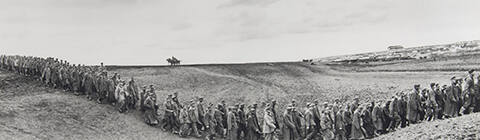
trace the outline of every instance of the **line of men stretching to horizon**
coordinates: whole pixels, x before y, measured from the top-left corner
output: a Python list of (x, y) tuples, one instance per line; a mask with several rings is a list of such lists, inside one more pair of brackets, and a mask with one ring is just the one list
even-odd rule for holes
[[(229, 106), (223, 101), (216, 105), (210, 103), (204, 108), (203, 98), (199, 97), (182, 104), (178, 98), (178, 93), (168, 95), (162, 108), (164, 112), (163, 117), (159, 117), (160, 111), (153, 85), (143, 86), (140, 90), (132, 77), (127, 83), (116, 73), (110, 78), (104, 65), (97, 66), (71, 65), (66, 61), (53, 58), (44, 58), (28, 56), (14, 56), (0, 55), (0, 68), (27, 76), (35, 77), (49, 87), (61, 89), (72, 92), (76, 95), (85, 95), (89, 99), (101, 104), (112, 104), (122, 113), (129, 110), (140, 110), (144, 112), (145, 123), (154, 126), (160, 125), (162, 130), (171, 132), (182, 137), (203, 137), (207, 139), (229, 139), (234, 140), (238, 139), (255, 140), (261, 139), (270, 140), (282, 139), (286, 140), (347, 139), (368, 139), (401, 128), (424, 121), (432, 121), (438, 119), (450, 118), (480, 111), (480, 76), (474, 77), (474, 70), (470, 70), (465, 78), (451, 77), (451, 85), (441, 86), (437, 83), (431, 83), (429, 88), (420, 89), (420, 85), (416, 84), (410, 93), (399, 92), (390, 99), (360, 104), (359, 99), (355, 98), (350, 102), (341, 102), (337, 99), (332, 103), (326, 102), (320, 105), (318, 100), (307, 103), (302, 107), (294, 100), (287, 104), (283, 114), (278, 113), (277, 102), (273, 100), (261, 105), (263, 112), (256, 111), (260, 106), (255, 103), (250, 105), (240, 104)], [(263, 114), (263, 117), (258, 118), (257, 113)]]

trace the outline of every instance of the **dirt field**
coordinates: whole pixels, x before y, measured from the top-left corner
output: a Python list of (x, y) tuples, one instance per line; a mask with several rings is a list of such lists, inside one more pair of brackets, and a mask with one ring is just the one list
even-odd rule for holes
[[(391, 97), (395, 92), (410, 90), (413, 85), (417, 83), (425, 86), (431, 82), (439, 82), (446, 85), (452, 75), (464, 76), (464, 72), (376, 72), (363, 72), (337, 71), (327, 65), (310, 65), (303, 63), (270, 63), (268, 64), (249, 64), (209, 65), (166, 67), (110, 67), (109, 71), (119, 73), (123, 79), (134, 77), (140, 85), (155, 84), (159, 104), (163, 103), (167, 94), (179, 92), (181, 101), (183, 102), (199, 96), (204, 97), (207, 103), (217, 103), (223, 99), (230, 105), (237, 103), (251, 103), (256, 102), (261, 104), (268, 99), (277, 99), (281, 110), (285, 104), (293, 99), (303, 103), (309, 102), (318, 99), (322, 101), (331, 101), (337, 98), (350, 99), (357, 95), (362, 101), (381, 100)], [(45, 88), (38, 82), (31, 79), (5, 72), (0, 72), (0, 137), (8, 139), (159, 139), (180, 139), (176, 136), (162, 132), (157, 128), (151, 127), (144, 124), (140, 113), (132, 112), (121, 114), (114, 110), (113, 106), (105, 105), (99, 105), (86, 99), (82, 96), (76, 96), (56, 90)], [(398, 139), (399, 134), (392, 134), (392, 139)], [(479, 128), (471, 128), (478, 132)], [(440, 132), (448, 133), (447, 129)]]

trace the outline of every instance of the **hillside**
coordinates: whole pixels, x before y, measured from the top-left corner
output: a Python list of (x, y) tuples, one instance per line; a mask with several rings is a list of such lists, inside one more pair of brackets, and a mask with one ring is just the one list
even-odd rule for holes
[(25, 77), (2, 71), (0, 71), (0, 139), (97, 139), (157, 139), (161, 137), (166, 140), (173, 139), (178, 139), (178, 137), (167, 133), (163, 133), (160, 129), (149, 126), (143, 123), (143, 119), (139, 112), (131, 112), (124, 114), (118, 113), (112, 106), (106, 105), (100, 105), (88, 100), (82, 96), (77, 96), (58, 90), (47, 88), (34, 79)]
[(480, 139), (480, 113), (475, 113), (477, 114), (472, 114), (455, 118), (443, 120), (439, 120), (431, 122), (425, 122), (407, 127), (402, 129), (398, 129), (397, 131), (383, 135), (374, 139), (380, 140), (393, 139), (455, 139), (473, 139), (477, 140)]
[(335, 56), (316, 59), (317, 61), (325, 63), (334, 64), (358, 64), (381, 63), (381, 64), (409, 60), (416, 60), (427, 59), (431, 60), (444, 59), (451, 57), (457, 57), (467, 55), (471, 55), (480, 54), (480, 40), (474, 40), (472, 41), (464, 41), (447, 44), (433, 45), (414, 47), (405, 48), (400, 46), (390, 46), (388, 50), (384, 51), (364, 53), (347, 55)]

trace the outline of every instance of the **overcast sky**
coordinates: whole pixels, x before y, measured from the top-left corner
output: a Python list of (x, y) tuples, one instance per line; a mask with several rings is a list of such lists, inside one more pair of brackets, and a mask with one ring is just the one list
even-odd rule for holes
[(54, 56), (69, 60), (73, 63), (96, 64), (102, 61), (108, 64), (166, 64), (166, 57), (175, 56), (189, 64), (204, 63), (255, 62), (266, 61), (295, 61), (305, 58), (314, 58), (346, 54), (385, 50), (388, 45), (402, 45), (408, 47), (423, 45), (449, 43), (459, 41), (480, 39), (480, 1), (476, 0), (0, 0), (0, 53), (42, 56)]

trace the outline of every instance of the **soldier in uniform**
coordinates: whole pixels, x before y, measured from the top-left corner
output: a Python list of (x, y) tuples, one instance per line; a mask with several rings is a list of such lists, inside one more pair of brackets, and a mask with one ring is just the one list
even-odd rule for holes
[[(293, 111), (292, 111), (294, 107), (290, 104), (289, 104), (286, 109), (286, 110), (283, 115), (283, 120), (284, 124), (283, 131), (283, 136), (284, 140), (293, 140), (300, 139), (297, 129), (297, 125), (295, 124), (293, 115)], [(265, 130), (264, 128), (264, 133), (266, 133)]]
[(260, 140), (262, 133), (259, 122), (258, 121), (256, 109), (257, 108), (256, 104), (252, 105), (247, 108), (249, 109), (246, 120), (246, 135), (245, 139), (252, 140)]
[(292, 112), (293, 116), (292, 114), (294, 120), (293, 120), (295, 124), (297, 130), (296, 130), (298, 135), (299, 133), (299, 139), (304, 138), (304, 134), (302, 128), (302, 120), (304, 117), (302, 113), (298, 110), (297, 109), (295, 102), (293, 100), (292, 105), (293, 107)]
[(431, 83), (430, 86), (430, 88), (432, 89), (428, 90), (426, 100), (426, 120), (429, 121), (434, 120), (436, 119), (436, 115), (434, 115), (438, 112), (439, 108), (435, 98), (437, 93), (436, 94), (435, 83)]
[(335, 139), (338, 140), (347, 140), (346, 133), (346, 124), (345, 120), (346, 121), (343, 116), (346, 113), (343, 113), (347, 110), (343, 109), (339, 109), (335, 116)]
[(389, 111), (387, 111), (391, 114), (389, 114), (390, 120), (390, 125), (389, 123), (388, 127), (390, 131), (395, 131), (395, 130), (401, 123), (400, 109), (401, 101), (398, 100), (399, 97), (392, 97), (392, 98), (389, 105)]
[(207, 133), (208, 134), (204, 137), (208, 140), (211, 140), (215, 138), (216, 134), (215, 128), (216, 126), (216, 122), (214, 114), (214, 109), (213, 104), (210, 103), (207, 109), (205, 116), (205, 125)]
[(382, 108), (383, 103), (381, 102), (375, 105), (372, 111), (372, 120), (374, 124), (375, 129), (377, 134), (384, 134), (386, 132), (384, 128), (385, 128), (384, 125), (385, 120), (384, 115), (385, 117), (383, 110), (383, 106)]
[(474, 102), (475, 104), (473, 112), (475, 112), (475, 113), (480, 111), (480, 75), (477, 75), (476, 79), (475, 80), (475, 86), (474, 84), (475, 89), (474, 96), (473, 100), (475, 100)]
[[(144, 87), (143, 85), (139, 95), (140, 96), (139, 103), (140, 103), (139, 107), (141, 111), (144, 111), (144, 104), (147, 93), (147, 87), (145, 84)], [(181, 106), (180, 108), (182, 108)]]
[(205, 126), (204, 127), (205, 123), (204, 121), (205, 111), (203, 105), (203, 98), (201, 97), (199, 98), (198, 99), (198, 100), (196, 104), (197, 113), (199, 118), (198, 124), (197, 124), (201, 130), (203, 130)]
[(375, 128), (374, 128), (372, 119), (370, 110), (371, 106), (367, 104), (365, 105), (366, 107), (362, 110), (361, 119), (361, 125), (366, 138), (373, 138), (375, 136), (374, 132)]
[(350, 105), (348, 104), (347, 103), (343, 109), (342, 115), (344, 123), (345, 123), (345, 130), (346, 138), (349, 139), (351, 134), (352, 122), (352, 113), (350, 109)]
[(235, 110), (237, 109), (234, 107), (229, 107), (227, 117), (227, 129), (228, 139), (231, 140), (237, 140), (239, 138), (238, 133), (238, 120), (237, 122), (238, 117), (234, 114), (236, 114)]
[(460, 110), (460, 113), (463, 114), (467, 114), (472, 113), (475, 105), (476, 104), (474, 99), (476, 98), (475, 96), (474, 81), (474, 77), (473, 73), (474, 71), (473, 69), (468, 71), (468, 74), (462, 87), (462, 93), (461, 97), (463, 98), (463, 105)]
[(401, 94), (398, 100), (398, 114), (400, 117), (400, 127), (402, 128), (406, 127), (408, 123), (406, 122), (408, 121), (407, 118), (407, 107), (408, 101), (407, 103), (408, 98), (407, 100), (407, 95), (406, 95), (402, 93)]
[(145, 123), (149, 124), (150, 125), (157, 125), (158, 123), (158, 121), (156, 115), (155, 107), (156, 99), (152, 96), (147, 96), (145, 100), (145, 107), (144, 105), (145, 112), (144, 117)]
[(314, 104), (307, 103), (307, 110), (305, 112), (305, 118), (306, 134), (305, 139), (308, 140), (313, 138), (316, 137), (316, 132), (317, 134), (316, 128), (317, 130), (316, 126), (317, 124), (315, 123), (313, 110), (314, 108)]
[(456, 96), (458, 100), (457, 99), (457, 104), (455, 110), (455, 111), (457, 115), (457, 116), (461, 116), (460, 111), (460, 110), (462, 107), (464, 102), (462, 94), (463, 93), (462, 91), (462, 87), (463, 81), (460, 77), (459, 79), (456, 79), (456, 84), (453, 89), (455, 92), (453, 93), (456, 93)]
[(361, 112), (363, 109), (363, 107), (362, 106), (358, 106), (356, 110), (354, 111), (352, 119), (352, 125), (350, 138), (354, 140), (358, 140), (366, 138), (365, 137), (362, 129), (362, 125)]
[(223, 125), (223, 119), (224, 113), (221, 111), (222, 105), (220, 104), (219, 103), (215, 109), (214, 113), (214, 117), (216, 121), (215, 129), (216, 133), (217, 136), (221, 137), (225, 137), (225, 132), (224, 128), (225, 128)]
[(321, 132), (324, 140), (330, 140), (334, 139), (335, 136), (333, 132), (334, 131), (333, 124), (334, 124), (332, 119), (331, 116), (332, 116), (331, 114), (332, 112), (330, 107), (328, 107), (323, 110), (321, 117), (320, 126), (322, 130)]
[(437, 108), (436, 115), (437, 117), (435, 118), (439, 119), (443, 119), (443, 113), (445, 110), (445, 96), (444, 92), (440, 89), (440, 87), (438, 83), (436, 83), (435, 86), (434, 91), (435, 89), (435, 99), (438, 107)]
[(240, 104), (237, 112), (238, 120), (238, 132), (237, 136), (238, 135), (240, 139), (244, 139), (246, 137), (247, 129), (246, 131), (247, 123), (246, 125), (247, 119), (246, 121), (247, 117), (246, 119), (247, 115), (245, 112), (245, 106), (244, 104)]
[[(126, 98), (125, 95), (126, 97), (126, 86), (124, 81), (120, 81), (120, 84), (118, 84), (115, 92), (116, 104), (118, 111), (121, 113), (125, 112), (127, 110), (125, 102)], [(152, 96), (151, 98), (153, 98)]]
[[(274, 125), (275, 121), (273, 117), (273, 113), (272, 110), (271, 105), (267, 105), (267, 106), (264, 111), (264, 118), (263, 116), (264, 121), (262, 129), (262, 131), (264, 135), (264, 139), (267, 140), (276, 140), (274, 133), (277, 128), (275, 124)], [(294, 140), (294, 138), (288, 137), (289, 140)], [(293, 124), (293, 121), (290, 123)]]
[(182, 107), (180, 110), (179, 116), (180, 126), (179, 134), (181, 137), (185, 137), (189, 135), (190, 128), (191, 122), (188, 113), (188, 107), (189, 109), (188, 103), (187, 105)]
[(97, 84), (97, 88), (98, 86), (97, 90), (98, 96), (99, 94), (97, 101), (99, 103), (106, 103), (107, 101), (106, 102), (108, 91), (108, 82), (106, 76), (106, 72), (103, 72), (99, 77), (98, 75)]
[(420, 107), (420, 101), (419, 92), (420, 85), (414, 85), (414, 87), (413, 91), (409, 93), (408, 97), (407, 108), (407, 120), (408, 120), (410, 124), (414, 124), (421, 119), (418, 117), (420, 117), (419, 113)]
[[(175, 113), (175, 108), (171, 100), (171, 95), (168, 95), (168, 96), (164, 105), (165, 107), (164, 120), (165, 124), (161, 127), (164, 129), (170, 132), (173, 132), (175, 128), (173, 121), (175, 120), (174, 117), (175, 119), (174, 111)], [(190, 113), (190, 109), (189, 107), (189, 111)], [(197, 118), (196, 120), (199, 118), (197, 116)], [(194, 123), (193, 120), (192, 123)], [(194, 122), (196, 123), (196, 121)]]
[(445, 102), (445, 107), (444, 116), (447, 118), (456, 117), (457, 115), (456, 111), (458, 99), (457, 94), (458, 90), (456, 90), (456, 78), (455, 76), (451, 78), (451, 86), (447, 87), (445, 90), (446, 97)]
[(107, 79), (106, 81), (107, 95), (106, 94), (107, 98), (107, 103), (114, 105), (116, 102), (116, 98), (115, 98), (116, 96), (115, 95), (116, 87), (114, 83), (111, 79)]
[(135, 82), (133, 77), (132, 76), (129, 82), (128, 81), (128, 86), (127, 88), (129, 95), (127, 98), (127, 107), (130, 109), (135, 109), (135, 107), (139, 99), (138, 94), (138, 88)]
[[(194, 101), (192, 100), (188, 110), (189, 117), (191, 122), (191, 126), (190, 126), (193, 131), (194, 136), (197, 137), (201, 137), (198, 130), (199, 126), (197, 125), (200, 123), (199, 118), (198, 111)], [(173, 118), (169, 119), (169, 120), (172, 126), (174, 125), (173, 120), (174, 122)], [(170, 102), (172, 106), (174, 105)]]

